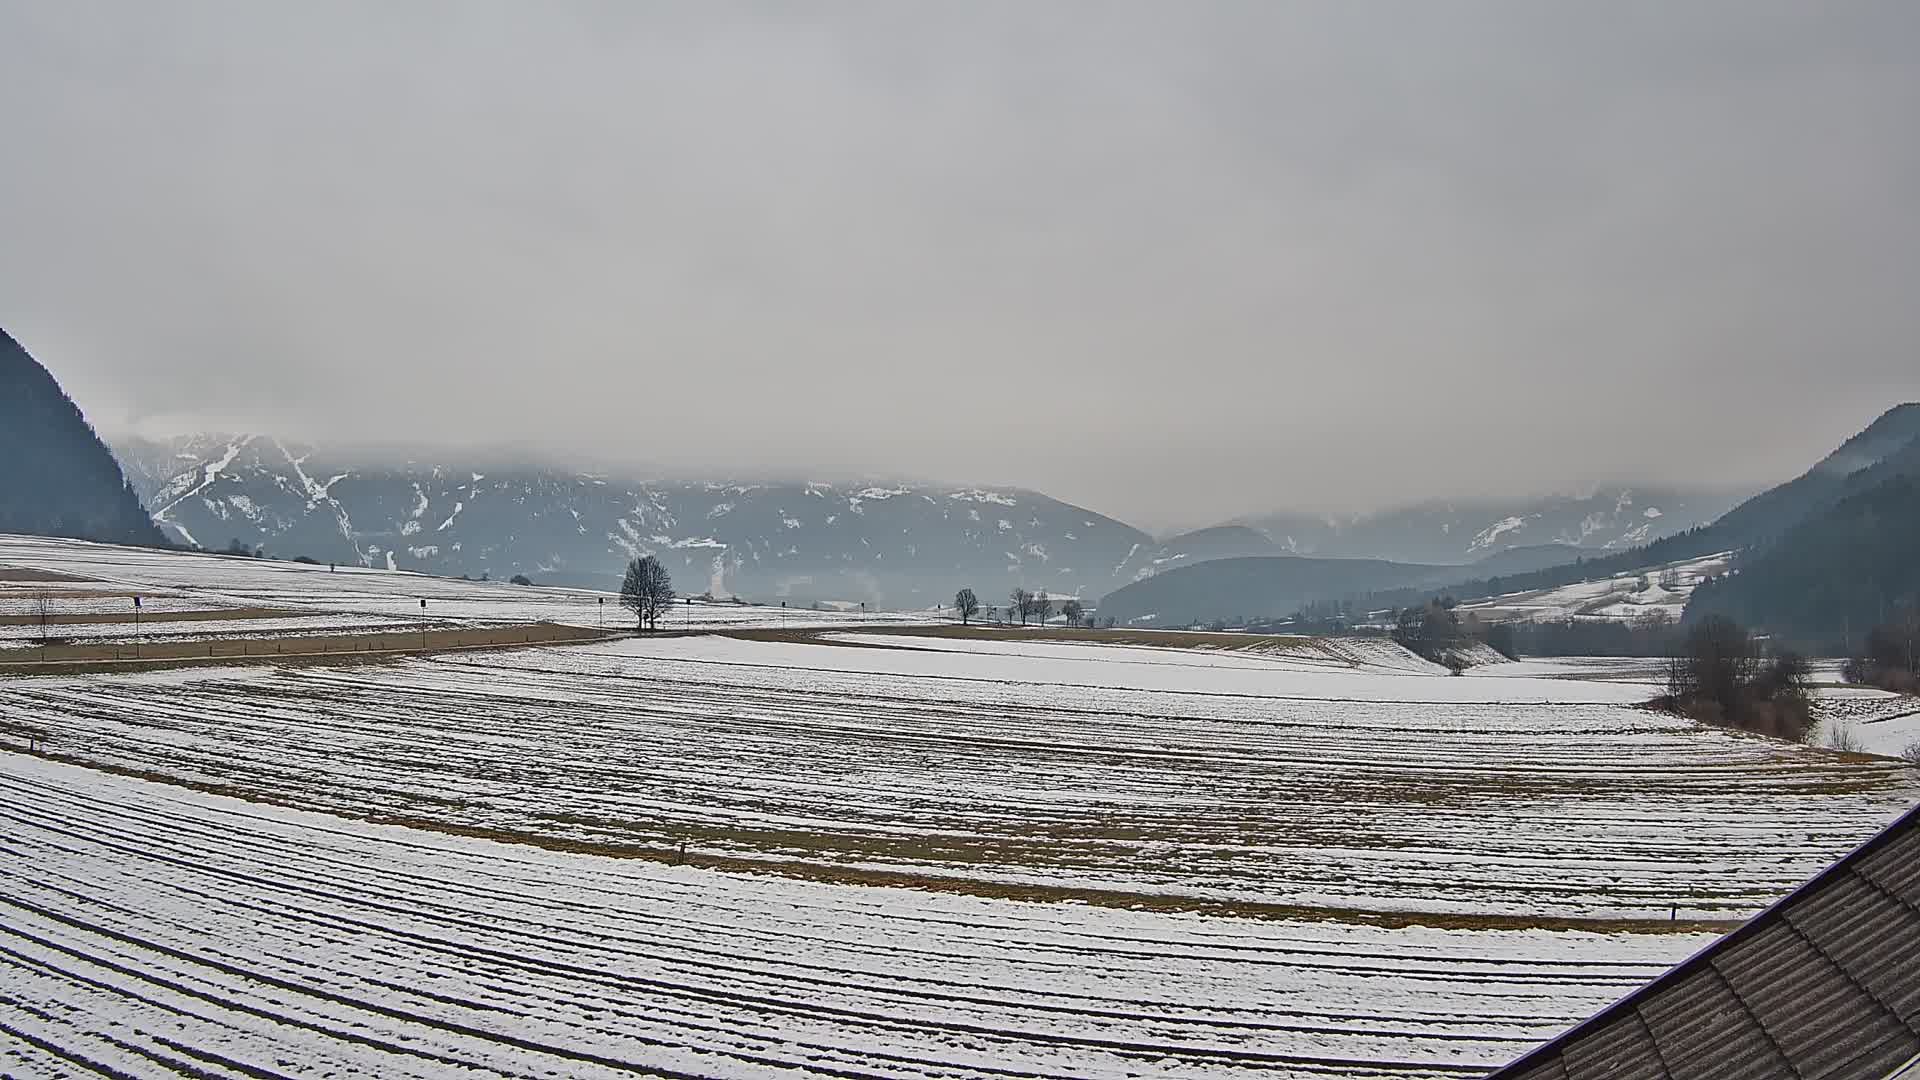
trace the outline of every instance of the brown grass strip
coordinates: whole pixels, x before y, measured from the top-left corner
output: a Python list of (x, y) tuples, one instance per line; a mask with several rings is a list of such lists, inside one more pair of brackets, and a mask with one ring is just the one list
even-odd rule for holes
[(88, 582), (94, 579), (53, 571), (34, 568), (12, 567), (0, 566), (0, 582)]
[[(45, 621), (45, 625), (106, 625), (123, 624), (129, 627), (157, 623), (293, 618), (312, 616), (316, 612), (297, 610), (262, 608), (235, 608), (144, 612), (136, 619), (130, 605), (126, 613), (96, 613), (52, 614)], [(34, 626), (42, 624), (40, 618), (33, 614), (0, 614), (0, 626)]]
[(173, 640), (140, 644), (104, 645), (75, 644), (8, 650), (25, 655), (19, 660), (0, 661), (0, 675), (69, 675), (243, 663), (344, 662), (397, 658), (441, 652), (537, 645), (582, 644), (619, 636), (614, 633), (543, 622), (518, 626), (388, 631), (363, 634), (292, 636), (278, 638)]
[(769, 628), (726, 630), (720, 633), (740, 639), (857, 647), (863, 643), (834, 640), (825, 635), (854, 633), (900, 637), (975, 640), (1066, 642), (1181, 649), (1290, 651), (1316, 648), (1313, 638), (1295, 636), (1066, 627), (1004, 626), (996, 624), (870, 625), (858, 624), (792, 629)]

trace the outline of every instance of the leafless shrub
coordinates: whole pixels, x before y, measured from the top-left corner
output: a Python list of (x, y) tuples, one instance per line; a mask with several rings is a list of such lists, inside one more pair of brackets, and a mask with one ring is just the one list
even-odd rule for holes
[(1851, 753), (1865, 753), (1865, 747), (1851, 726), (1843, 723), (1835, 722), (1827, 732), (1828, 746), (1833, 750)]

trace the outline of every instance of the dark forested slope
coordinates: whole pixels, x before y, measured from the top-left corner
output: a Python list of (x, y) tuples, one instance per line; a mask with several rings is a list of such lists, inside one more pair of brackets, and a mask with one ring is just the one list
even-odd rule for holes
[(0, 329), (0, 532), (61, 536), (134, 544), (160, 545), (164, 539), (121, 474), (118, 463), (50, 373), (7, 333)]
[(1686, 609), (1689, 621), (1710, 614), (1724, 614), (1799, 647), (1822, 652), (1836, 652), (1856, 645), (1867, 630), (1887, 620), (1891, 613), (1920, 602), (1920, 440), (1910, 451), (1862, 472), (1852, 486), (1865, 486), (1820, 513), (1810, 516), (1770, 543), (1754, 548), (1740, 560), (1737, 572), (1699, 587)]

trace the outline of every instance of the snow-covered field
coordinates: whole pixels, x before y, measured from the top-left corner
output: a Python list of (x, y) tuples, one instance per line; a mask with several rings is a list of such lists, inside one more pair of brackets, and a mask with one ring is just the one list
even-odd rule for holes
[(1731, 552), (1657, 566), (1642, 573), (1630, 573), (1544, 590), (1507, 594), (1460, 604), (1460, 613), (1475, 613), (1486, 619), (1543, 621), (1585, 618), (1612, 620), (1633, 620), (1657, 613), (1678, 622), (1694, 589), (1707, 578), (1724, 573), (1731, 564)]
[(1898, 757), (1913, 748), (1920, 748), (1920, 698), (1861, 687), (1848, 687), (1824, 693), (1819, 707), (1820, 729), (1812, 740), (1821, 745), (1847, 745), (1867, 753)]
[[(170, 552), (40, 537), (0, 535), (0, 565), (59, 571), (101, 583), (189, 598), (205, 607), (266, 607), (436, 621), (496, 624), (544, 621), (583, 627), (618, 629), (632, 621), (611, 593), (442, 578), (400, 571), (321, 566), (195, 553)], [(678, 603), (661, 628), (686, 629), (924, 623), (926, 615), (803, 610), (695, 600)]]
[[(1910, 747), (1920, 746), (1920, 698), (1898, 694), (1868, 686), (1840, 685), (1841, 661), (1816, 661), (1813, 665), (1813, 713), (1816, 723), (1806, 739), (1810, 745), (1830, 748), (1838, 746), (1887, 757), (1898, 757)], [(1481, 678), (1563, 679), (1611, 683), (1633, 699), (1645, 700), (1666, 691), (1668, 661), (1661, 658), (1600, 658), (1589, 657), (1529, 660), (1477, 669), (1469, 674)]]
[(556, 852), (357, 822), (212, 796), (0, 752), (0, 1073), (21, 1080), (63, 1076), (678, 1077), (1457, 1077), (1506, 1059), (1626, 991), (1705, 942), (1704, 936), (1446, 930), (1126, 911), (809, 882)]
[(842, 645), (695, 637), (429, 658), (373, 668), (209, 671), (20, 680), (0, 686), (0, 729), (42, 731), (52, 751), (83, 761), (150, 771), (307, 807), (662, 851), (677, 847), (797, 871), (931, 878), (977, 892), (1029, 887), (1056, 895), (1530, 918), (1742, 917), (1781, 894), (1920, 797), (1914, 771), (1716, 731), (1622, 706), (1634, 687), (1572, 680), (1426, 676), (1230, 653), (856, 635)]
[[(0, 680), (0, 1076), (834, 1076), (838, 1077), (1473, 1076), (1619, 996), (1706, 942), (1697, 920), (1738, 920), (1783, 894), (1920, 799), (1920, 769), (1739, 735), (1632, 708), (1647, 688), (1603, 663), (1505, 664), (1456, 679), (1383, 641), (1263, 642), (1247, 649), (1150, 647), (989, 632), (891, 632), (845, 619), (814, 635), (689, 636), (422, 657), (357, 667), (217, 668)], [(419, 600), (518, 619), (574, 593), (0, 538), (0, 562), (324, 617), (373, 617)], [(1854, 693), (1839, 708), (1859, 726), (1901, 723), (1881, 698)]]

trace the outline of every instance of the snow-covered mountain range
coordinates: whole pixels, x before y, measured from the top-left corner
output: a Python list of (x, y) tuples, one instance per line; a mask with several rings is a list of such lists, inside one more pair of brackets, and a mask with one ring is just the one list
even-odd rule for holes
[(1554, 495), (1486, 501), (1434, 502), (1345, 517), (1284, 513), (1259, 515), (1170, 537), (1129, 557), (1120, 574), (1121, 585), (1185, 566), (1220, 559), (1286, 555), (1381, 560), (1412, 564), (1469, 565), (1522, 549), (1535, 553), (1524, 561), (1530, 568), (1636, 547), (1712, 521), (1738, 501), (1734, 495), (1701, 491), (1616, 488), (1584, 495)]
[(1328, 517), (1291, 513), (1251, 516), (1236, 522), (1265, 534), (1279, 549), (1271, 553), (1381, 559), (1415, 563), (1472, 563), (1508, 548), (1563, 544), (1599, 552), (1630, 549), (1714, 521), (1749, 493), (1692, 489), (1615, 487), (1584, 494), (1469, 501), (1435, 501), (1363, 515)]
[(1153, 543), (1146, 534), (1111, 518), (1025, 490), (890, 483), (731, 482), (626, 478), (528, 466), (505, 468), (444, 460), (372, 465), (270, 437), (200, 435), (166, 441), (120, 440), (115, 451), (155, 518), (175, 539), (217, 550), (236, 540), (278, 556), (391, 567), (447, 575), (528, 576), (543, 584), (616, 586), (626, 558), (653, 553), (666, 561), (680, 590), (773, 600), (865, 602), (896, 609), (949, 603), (958, 587), (973, 587), (985, 603), (997, 603), (1014, 584), (1092, 599), (1110, 588), (1121, 563)]
[(166, 440), (120, 439), (113, 445), (129, 479), (163, 528), (178, 541), (218, 550), (234, 541), (278, 555), (475, 577), (525, 575), (541, 583), (611, 586), (629, 556), (653, 553), (666, 561), (680, 590), (805, 603), (836, 600), (910, 609), (946, 603), (964, 585), (992, 605), (1016, 585), (1092, 601), (1130, 582), (1214, 559), (1291, 554), (1464, 565), (1516, 548), (1620, 549), (1681, 531), (1718, 515), (1733, 500), (1697, 492), (1613, 490), (1592, 495), (1420, 506), (1343, 519), (1273, 514), (1157, 540), (1121, 521), (1029, 490), (884, 481), (826, 482), (645, 478), (530, 465), (504, 466), (442, 454), (407, 462), (404, 454), (329, 451), (261, 435), (195, 435)]

